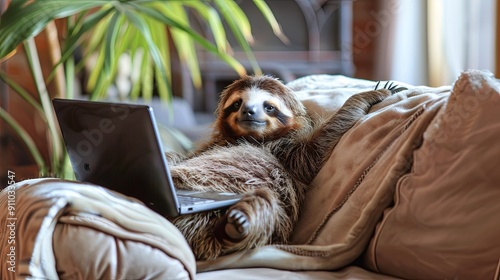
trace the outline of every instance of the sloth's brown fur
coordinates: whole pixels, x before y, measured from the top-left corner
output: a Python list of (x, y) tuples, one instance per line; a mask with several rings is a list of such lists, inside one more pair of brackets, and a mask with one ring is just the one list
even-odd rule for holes
[(246, 194), (243, 199), (232, 207), (232, 209), (242, 209), (248, 216), (249, 223), (248, 236), (239, 243), (225, 237), (224, 232), (214, 232), (222, 230), (218, 224), (221, 219), (225, 220), (226, 209), (176, 217), (173, 221), (187, 239), (197, 259), (208, 259), (237, 250), (242, 250), (271, 243), (286, 243), (299, 214), (300, 200), (304, 195), (305, 186), (298, 182), (294, 182), (278, 160), (271, 153), (262, 153), (262, 148), (247, 144), (228, 147), (215, 147), (195, 157), (183, 161), (171, 169), (175, 184), (190, 189), (209, 189), (219, 191), (228, 191)]
[[(209, 259), (238, 250), (243, 250), (274, 243), (287, 243), (297, 220), (307, 187), (316, 175), (343, 134), (368, 112), (371, 106), (390, 95), (391, 91), (384, 89), (365, 92), (352, 96), (334, 116), (315, 124), (308, 115), (303, 105), (289, 89), (276, 79), (265, 76), (248, 76), (234, 82), (223, 91), (216, 112), (217, 118), (214, 124), (214, 132), (209, 142), (204, 145), (192, 156), (185, 158), (170, 155), (171, 172), (177, 187), (188, 189), (205, 189), (236, 192), (244, 195), (243, 199), (228, 209), (219, 210), (177, 217), (171, 220), (185, 236), (197, 259)], [(262, 99), (265, 109), (257, 120), (245, 121), (249, 113), (242, 111), (262, 95), (267, 98)]]

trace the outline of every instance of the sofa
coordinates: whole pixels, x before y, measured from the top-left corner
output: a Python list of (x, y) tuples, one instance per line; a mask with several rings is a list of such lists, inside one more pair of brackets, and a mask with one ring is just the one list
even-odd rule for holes
[[(16, 182), (0, 191), (0, 219), (2, 226), (0, 244), (2, 259), (0, 270), (2, 279), (242, 279), (500, 279), (500, 159), (500, 83), (490, 72), (468, 69), (462, 73), (452, 85), (435, 88), (398, 83), (408, 88), (373, 106), (369, 113), (344, 135), (311, 185), (290, 245), (276, 244), (234, 253), (209, 261), (196, 261), (185, 239), (171, 223), (133, 198), (91, 184), (52, 178), (37, 178)], [(298, 79), (287, 84), (300, 97), (312, 118), (323, 118), (333, 113), (354, 93), (373, 89), (376, 82), (335, 75), (315, 75)]]

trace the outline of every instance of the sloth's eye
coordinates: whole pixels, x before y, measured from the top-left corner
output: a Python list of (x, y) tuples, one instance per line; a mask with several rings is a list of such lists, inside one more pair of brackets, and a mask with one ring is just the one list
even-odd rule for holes
[(237, 101), (233, 103), (234, 108), (238, 109), (241, 105), (241, 102), (239, 101)]
[(273, 112), (275, 109), (276, 108), (272, 105), (265, 105), (264, 107), (267, 113), (268, 112)]

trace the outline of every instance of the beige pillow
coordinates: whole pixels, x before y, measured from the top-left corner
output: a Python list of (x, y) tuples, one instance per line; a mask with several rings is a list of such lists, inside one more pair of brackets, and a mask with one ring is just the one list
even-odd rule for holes
[(456, 82), (447, 105), (435, 118), (425, 133), (422, 146), (414, 152), (412, 172), (401, 178), (395, 191), (395, 202), (393, 207), (386, 210), (366, 253), (365, 260), (367, 267), (375, 271), (407, 279), (498, 279), (500, 260), (500, 84), (490, 74), (477, 71), (466, 71)]

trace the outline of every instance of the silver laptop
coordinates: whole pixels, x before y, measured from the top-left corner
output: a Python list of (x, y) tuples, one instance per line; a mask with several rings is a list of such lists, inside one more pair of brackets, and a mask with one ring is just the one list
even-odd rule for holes
[(158, 131), (152, 108), (146, 105), (59, 99), (53, 99), (53, 104), (76, 179), (83, 182), (88, 182), (105, 187), (140, 200), (146, 205), (161, 215), (173, 217), (179, 215), (216, 209), (229, 206), (240, 200), (242, 196), (232, 193), (221, 193), (177, 190), (174, 186)]

